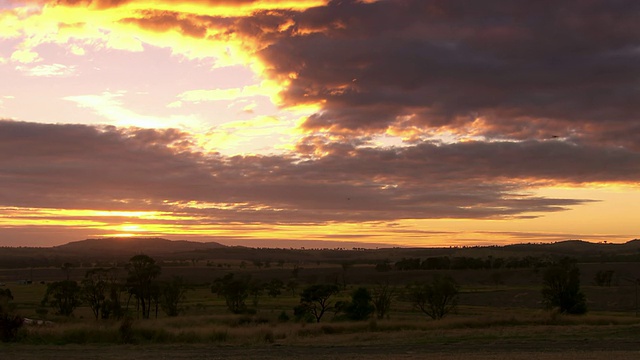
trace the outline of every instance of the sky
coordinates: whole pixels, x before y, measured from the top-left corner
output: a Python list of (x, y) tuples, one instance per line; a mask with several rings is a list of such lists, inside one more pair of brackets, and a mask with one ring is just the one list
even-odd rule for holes
[(148, 236), (276, 247), (284, 240), (325, 241), (404, 246), (476, 246), (575, 239), (619, 243), (640, 237), (640, 21), (640, 2), (633, 0), (548, 1), (544, 0), (370, 0), (366, 1), (282, 0), (0, 0), (0, 246), (51, 246), (88, 238), (118, 236)]

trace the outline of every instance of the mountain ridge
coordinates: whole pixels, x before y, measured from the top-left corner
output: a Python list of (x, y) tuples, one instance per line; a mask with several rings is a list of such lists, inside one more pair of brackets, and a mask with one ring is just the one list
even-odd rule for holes
[(126, 252), (147, 253), (151, 255), (162, 255), (185, 252), (225, 248), (226, 246), (216, 242), (200, 242), (184, 240), (170, 240), (158, 237), (129, 237), (125, 238), (112, 237), (108, 238), (97, 238), (75, 241), (52, 247), (57, 251), (70, 252), (74, 253), (92, 251), (90, 252), (101, 251), (110, 253), (126, 251)]

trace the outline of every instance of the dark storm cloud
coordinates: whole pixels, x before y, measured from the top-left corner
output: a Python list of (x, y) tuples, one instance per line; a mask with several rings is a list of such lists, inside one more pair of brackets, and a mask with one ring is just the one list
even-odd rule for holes
[[(640, 177), (640, 155), (621, 148), (606, 151), (558, 141), (440, 144), (423, 143), (405, 148), (383, 149), (325, 145), (325, 157), (308, 159), (289, 156), (244, 156), (226, 157), (194, 151), (188, 135), (175, 130), (126, 129), (77, 125), (52, 125), (7, 121), (0, 121), (0, 206), (38, 207), (115, 210), (158, 210), (199, 217), (184, 223), (264, 222), (269, 223), (314, 223), (332, 221), (368, 221), (410, 218), (492, 218), (530, 216), (536, 213), (556, 211), (585, 202), (581, 200), (535, 197), (524, 189), (536, 184), (598, 182), (630, 182)], [(186, 205), (197, 201), (198, 206)]]
[[(326, 101), (323, 111), (311, 117), (304, 125), (309, 130), (325, 128), (335, 131), (382, 131), (398, 122), (398, 117), (412, 116), (409, 124), (424, 127), (447, 126), (457, 128), (481, 117), (488, 123), (490, 136), (523, 139), (548, 135), (552, 132), (559, 136), (583, 136), (593, 140), (591, 126), (626, 126), (639, 120), (640, 40), (640, 3), (636, 1), (448, 1), (408, 0), (404, 1), (382, 1), (370, 4), (347, 1), (332, 2), (327, 6), (310, 9), (293, 16), (294, 24), (258, 54), (271, 66), (272, 77), (284, 77), (293, 72), (297, 74), (283, 94), (285, 101), (290, 104)], [(516, 128), (535, 129), (526, 132)]]

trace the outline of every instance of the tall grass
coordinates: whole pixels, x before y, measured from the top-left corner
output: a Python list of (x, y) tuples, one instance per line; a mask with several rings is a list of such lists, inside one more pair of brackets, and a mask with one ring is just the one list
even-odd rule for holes
[(337, 322), (309, 323), (281, 322), (275, 317), (222, 315), (194, 316), (153, 320), (130, 320), (105, 322), (95, 321), (70, 322), (43, 326), (23, 327), (19, 333), (19, 341), (28, 344), (116, 344), (121, 343), (144, 344), (188, 344), (192, 343), (248, 345), (277, 343), (307, 343), (321, 341), (334, 342), (366, 341), (394, 337), (401, 339), (409, 337), (426, 339), (456, 337), (470, 338), (503, 336), (507, 334), (521, 333), (525, 336), (540, 336), (546, 332), (563, 330), (571, 333), (590, 328), (618, 327), (622, 332), (637, 331), (640, 326), (640, 320), (636, 318), (610, 315), (563, 316), (541, 311), (527, 313), (515, 311), (501, 315), (479, 316), (452, 316), (439, 321), (433, 321), (422, 317), (402, 318), (395, 320), (375, 320), (356, 322)]

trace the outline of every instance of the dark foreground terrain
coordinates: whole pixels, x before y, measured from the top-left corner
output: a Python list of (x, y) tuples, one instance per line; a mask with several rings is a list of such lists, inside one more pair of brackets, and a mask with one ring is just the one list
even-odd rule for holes
[(190, 360), (221, 359), (370, 359), (564, 359), (573, 360), (610, 359), (640, 359), (640, 344), (637, 340), (640, 333), (640, 325), (583, 325), (574, 325), (498, 326), (479, 329), (437, 329), (426, 331), (412, 331), (389, 333), (366, 333), (356, 337), (338, 335), (324, 336), (293, 342), (276, 342), (271, 344), (215, 345), (196, 344), (192, 345), (83, 345), (47, 346), (14, 344), (1, 347), (3, 358), (21, 360), (44, 359), (54, 360), (97, 359), (186, 359)]
[(433, 346), (407, 345), (323, 346), (281, 346), (273, 345), (266, 347), (229, 347), (192, 345), (148, 346), (9, 346), (2, 350), (7, 359), (26, 360), (38, 359), (61, 360), (88, 359), (187, 359), (191, 360), (218, 359), (333, 359), (472, 359), (577, 359), (583, 360), (609, 359), (638, 359), (640, 355), (640, 346), (634, 342), (616, 342), (602, 346), (584, 341), (565, 341), (546, 344), (521, 342), (456, 344)]
[[(4, 305), (12, 312), (30, 319), (46, 320), (45, 324), (26, 325), (20, 329), (14, 343), (0, 343), (0, 360), (159, 359), (374, 359), (605, 359), (609, 360), (640, 359), (639, 274), (640, 240), (618, 245), (577, 242), (480, 248), (344, 250), (254, 249), (148, 239), (144, 242), (86, 241), (54, 249), (0, 249), (0, 289), (9, 289), (12, 296)], [(68, 317), (58, 315), (55, 308), (43, 306), (42, 300), (50, 284), (67, 279), (81, 284), (91, 270), (109, 267), (128, 312), (133, 320), (127, 332), (122, 319), (95, 320), (87, 304), (83, 303)], [(129, 306), (126, 294), (127, 260), (144, 246), (148, 250), (153, 249), (162, 269), (159, 281), (180, 277), (188, 280), (188, 290), (181, 300), (179, 317), (164, 316), (163, 312), (143, 320), (137, 307)], [(321, 283), (337, 285), (340, 290), (330, 302), (349, 301), (357, 288), (379, 289), (382, 283), (395, 291), (390, 312), (384, 318), (350, 322), (331, 310), (319, 323), (296, 320), (294, 314), (304, 288)], [(586, 297), (588, 313), (580, 316), (562, 315), (554, 309), (544, 309), (541, 292), (544, 270), (560, 258), (573, 257), (580, 272), (580, 286)], [(410, 284), (432, 279), (437, 275), (447, 275), (460, 285), (457, 309), (442, 320), (433, 320), (418, 311), (403, 295)], [(246, 301), (254, 312), (246, 314), (231, 314), (223, 297), (212, 292), (212, 285), (229, 274), (245, 277), (261, 285), (279, 279), (281, 293), (271, 297), (264, 290)]]

